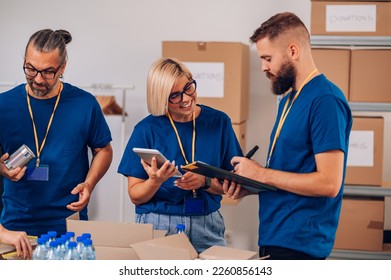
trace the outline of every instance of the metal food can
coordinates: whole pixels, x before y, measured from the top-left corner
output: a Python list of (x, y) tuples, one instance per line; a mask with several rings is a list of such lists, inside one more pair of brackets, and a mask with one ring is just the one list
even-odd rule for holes
[(8, 159), (4, 161), (4, 163), (9, 170), (13, 169), (17, 167), (22, 167), (26, 165), (31, 159), (35, 157), (35, 155), (27, 146), (23, 144), (20, 148), (11, 155)]

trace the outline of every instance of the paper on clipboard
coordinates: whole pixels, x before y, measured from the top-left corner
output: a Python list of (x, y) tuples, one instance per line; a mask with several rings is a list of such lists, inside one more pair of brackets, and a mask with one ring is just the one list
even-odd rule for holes
[(226, 170), (216, 167), (210, 165), (200, 161), (197, 161), (182, 167), (182, 169), (213, 178), (217, 178), (220, 180), (228, 179), (226, 180), (232, 181), (241, 185), (241, 187), (255, 193), (258, 193), (262, 191), (273, 191), (277, 190), (276, 187), (262, 183), (258, 181), (242, 176)]

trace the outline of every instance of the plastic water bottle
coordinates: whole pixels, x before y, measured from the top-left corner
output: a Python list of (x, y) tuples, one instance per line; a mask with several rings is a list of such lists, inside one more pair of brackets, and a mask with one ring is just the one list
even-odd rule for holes
[(45, 245), (48, 252), (50, 248), (50, 243), (49, 239), (50, 239), (48, 234), (43, 234), (39, 237), (42, 238), (44, 241), (45, 239)]
[(80, 256), (77, 251), (76, 249), (77, 243), (73, 241), (70, 241), (68, 244), (68, 249), (64, 257), (64, 260), (80, 260)]
[(185, 225), (183, 224), (177, 224), (176, 229), (176, 230), (178, 234), (183, 233), (185, 233)]
[(66, 237), (63, 236), (56, 239), (57, 243), (58, 241), (57, 252), (58, 254), (61, 259), (63, 259), (65, 256), (65, 252), (66, 254), (67, 249), (65, 244), (67, 240)]
[(57, 232), (55, 231), (48, 231), (47, 233), (49, 237), (49, 242), (56, 240), (57, 234)]
[(77, 241), (75, 239), (75, 232), (67, 231), (69, 232), (66, 232), (67, 237), (68, 235), (68, 240), (69, 242), (73, 242)]
[(34, 250), (32, 258), (34, 260), (44, 260), (47, 258), (48, 250), (46, 246), (46, 239), (41, 237), (40, 237), (38, 238), (37, 239), (37, 245), (35, 249)]
[(80, 256), (82, 253), (82, 252), (84, 245), (83, 240), (86, 239), (82, 236), (77, 236), (76, 241), (77, 244), (76, 249)]
[(57, 250), (58, 243), (59, 242), (55, 240), (50, 242), (50, 248), (48, 252), (47, 259), (48, 260), (61, 260), (61, 258), (58, 254), (58, 248)]
[(91, 239), (83, 239), (83, 243), (84, 243), (83, 249), (81, 255), (81, 259), (84, 260), (96, 260), (96, 255), (95, 250), (93, 246), (92, 241)]

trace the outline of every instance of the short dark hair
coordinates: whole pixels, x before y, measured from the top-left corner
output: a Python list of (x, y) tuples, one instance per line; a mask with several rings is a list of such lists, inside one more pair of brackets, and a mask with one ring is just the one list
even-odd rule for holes
[(273, 16), (263, 23), (262, 23), (260, 27), (255, 30), (253, 34), (250, 38), (250, 42), (255, 43), (262, 39), (267, 37), (269, 40), (273, 40), (288, 30), (296, 28), (304, 28), (309, 38), (309, 33), (306, 27), (300, 18), (294, 14), (289, 12), (285, 12), (283, 13), (279, 13)]
[(68, 31), (64, 30), (58, 30), (54, 31), (50, 29), (44, 29), (36, 32), (31, 36), (26, 46), (25, 53), (26, 54), (28, 46), (31, 44), (39, 51), (48, 52), (58, 49), (59, 51), (59, 61), (61, 65), (67, 58), (67, 54), (66, 45), (72, 41), (72, 36)]

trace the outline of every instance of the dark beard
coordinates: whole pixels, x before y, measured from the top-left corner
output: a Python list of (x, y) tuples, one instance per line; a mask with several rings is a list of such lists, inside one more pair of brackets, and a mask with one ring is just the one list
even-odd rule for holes
[(276, 95), (281, 95), (285, 93), (291, 88), (293, 88), (296, 78), (296, 70), (293, 65), (292, 63), (288, 62), (284, 64), (283, 64), (280, 69), (275, 76), (267, 73), (267, 77), (272, 80), (272, 92)]

